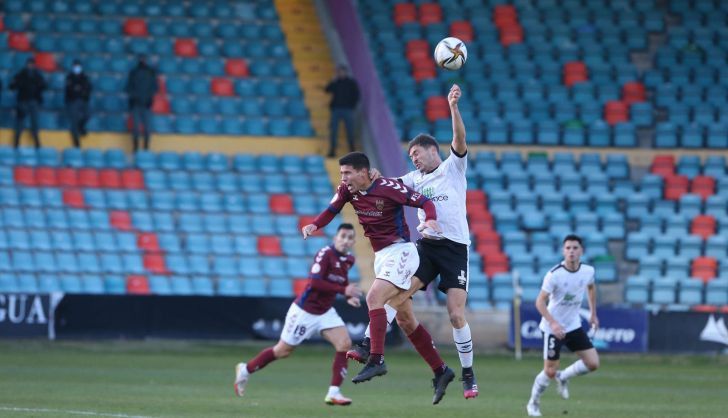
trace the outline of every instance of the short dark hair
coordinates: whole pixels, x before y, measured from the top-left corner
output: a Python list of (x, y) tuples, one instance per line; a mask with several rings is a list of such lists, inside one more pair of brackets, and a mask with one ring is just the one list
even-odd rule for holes
[(433, 136), (424, 133), (420, 133), (413, 139), (409, 142), (408, 147), (408, 152), (415, 146), (420, 146), (426, 148), (434, 147), (439, 149), (439, 144)]
[(365, 153), (359, 152), (351, 152), (339, 159), (339, 166), (349, 165), (351, 166), (356, 170), (360, 170), (363, 168), (370, 169), (370, 163), (369, 159)]
[(337, 232), (343, 229), (352, 230), (354, 230), (354, 226), (350, 223), (343, 223), (339, 225), (337, 229)]
[(583, 248), (583, 242), (581, 237), (577, 235), (573, 234), (569, 234), (563, 239), (562, 244), (562, 245), (566, 243), (568, 241), (574, 241), (578, 242)]

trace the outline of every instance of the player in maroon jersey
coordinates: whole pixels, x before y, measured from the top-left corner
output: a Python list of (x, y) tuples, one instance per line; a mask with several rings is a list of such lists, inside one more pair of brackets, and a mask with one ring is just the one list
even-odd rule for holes
[(361, 289), (357, 285), (348, 283), (348, 272), (355, 262), (354, 256), (349, 253), (355, 242), (354, 225), (344, 223), (339, 225), (333, 244), (322, 248), (316, 255), (309, 274), (309, 282), (304, 292), (294, 300), (287, 314), (280, 339), (277, 344), (262, 351), (254, 358), (247, 363), (239, 363), (236, 367), (235, 391), (238, 396), (243, 396), (250, 374), (254, 373), (273, 361), (288, 357), (299, 344), (314, 335), (319, 333), (334, 346), (336, 353), (333, 362), (331, 384), (324, 402), (330, 405), (349, 405), (352, 401), (341, 394), (340, 387), (347, 372), (346, 351), (351, 347), (351, 340), (343, 321), (332, 306), (337, 294), (345, 295), (349, 304), (356, 307), (360, 306)]
[[(424, 225), (438, 231), (437, 216), (434, 204), (426, 197), (392, 179), (382, 178), (372, 181), (369, 172), (370, 166), (368, 156), (359, 152), (352, 152), (339, 160), (342, 183), (338, 188), (328, 208), (317, 217), (314, 222), (301, 228), (304, 238), (328, 224), (347, 202), (351, 203), (375, 252), (374, 270), (376, 277), (366, 297), (369, 310), (371, 342), (371, 353), (365, 366), (352, 382), (359, 383), (387, 373), (383, 357), (387, 323), (384, 303), (410, 288), (412, 276), (419, 266), (419, 258), (415, 245), (409, 241), (409, 231), (404, 216), (403, 206), (421, 207), (426, 214)], [(454, 377), (454, 372), (446, 366), (436, 349), (430, 335), (425, 328), (420, 326), (415, 336), (411, 340), (418, 352), (427, 362), (435, 374), (435, 397), (432, 402), (437, 404), (444, 394), (446, 386)]]

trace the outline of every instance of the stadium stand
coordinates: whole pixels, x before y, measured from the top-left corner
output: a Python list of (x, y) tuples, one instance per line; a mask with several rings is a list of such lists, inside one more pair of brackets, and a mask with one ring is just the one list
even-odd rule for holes
[[(33, 56), (49, 84), (39, 122), (41, 129), (66, 129), (67, 119), (63, 113), (63, 92), (65, 76), (75, 58), (81, 60), (94, 87), (91, 103), (92, 112), (88, 131), (127, 132), (125, 114), (127, 103), (124, 88), (128, 72), (135, 64), (137, 54), (151, 56), (159, 73), (160, 90), (153, 103), (153, 131), (159, 133), (234, 135), (314, 136), (314, 132), (273, 2), (208, 3), (204, 1), (180, 2), (106, 2), (87, 0), (75, 0), (66, 2), (11, 0), (2, 3), (4, 32), (0, 31), (0, 78), (7, 87), (13, 74), (23, 66), (28, 57)], [(11, 128), (15, 94), (5, 89), (0, 106), (0, 125)]]

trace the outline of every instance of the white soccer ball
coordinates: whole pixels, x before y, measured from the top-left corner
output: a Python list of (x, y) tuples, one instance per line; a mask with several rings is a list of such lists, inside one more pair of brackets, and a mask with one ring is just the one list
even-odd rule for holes
[(434, 53), (435, 62), (442, 68), (449, 70), (458, 70), (463, 66), (467, 59), (467, 49), (464, 43), (460, 39), (453, 37), (447, 37), (440, 41), (435, 48)]

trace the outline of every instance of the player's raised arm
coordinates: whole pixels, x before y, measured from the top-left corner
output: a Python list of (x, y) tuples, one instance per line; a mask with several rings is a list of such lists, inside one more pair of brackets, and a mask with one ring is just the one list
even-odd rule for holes
[(452, 149), (461, 156), (467, 153), (467, 146), (465, 141), (466, 133), (464, 124), (458, 106), (459, 99), (461, 95), (461, 88), (455, 83), (450, 90), (448, 97), (452, 121), (453, 132)]
[(324, 227), (330, 223), (333, 219), (341, 210), (350, 197), (350, 194), (344, 184), (341, 184), (334, 195), (327, 208), (323, 211), (314, 219), (313, 223), (305, 226), (302, 229), (303, 238), (305, 239), (315, 231)]

